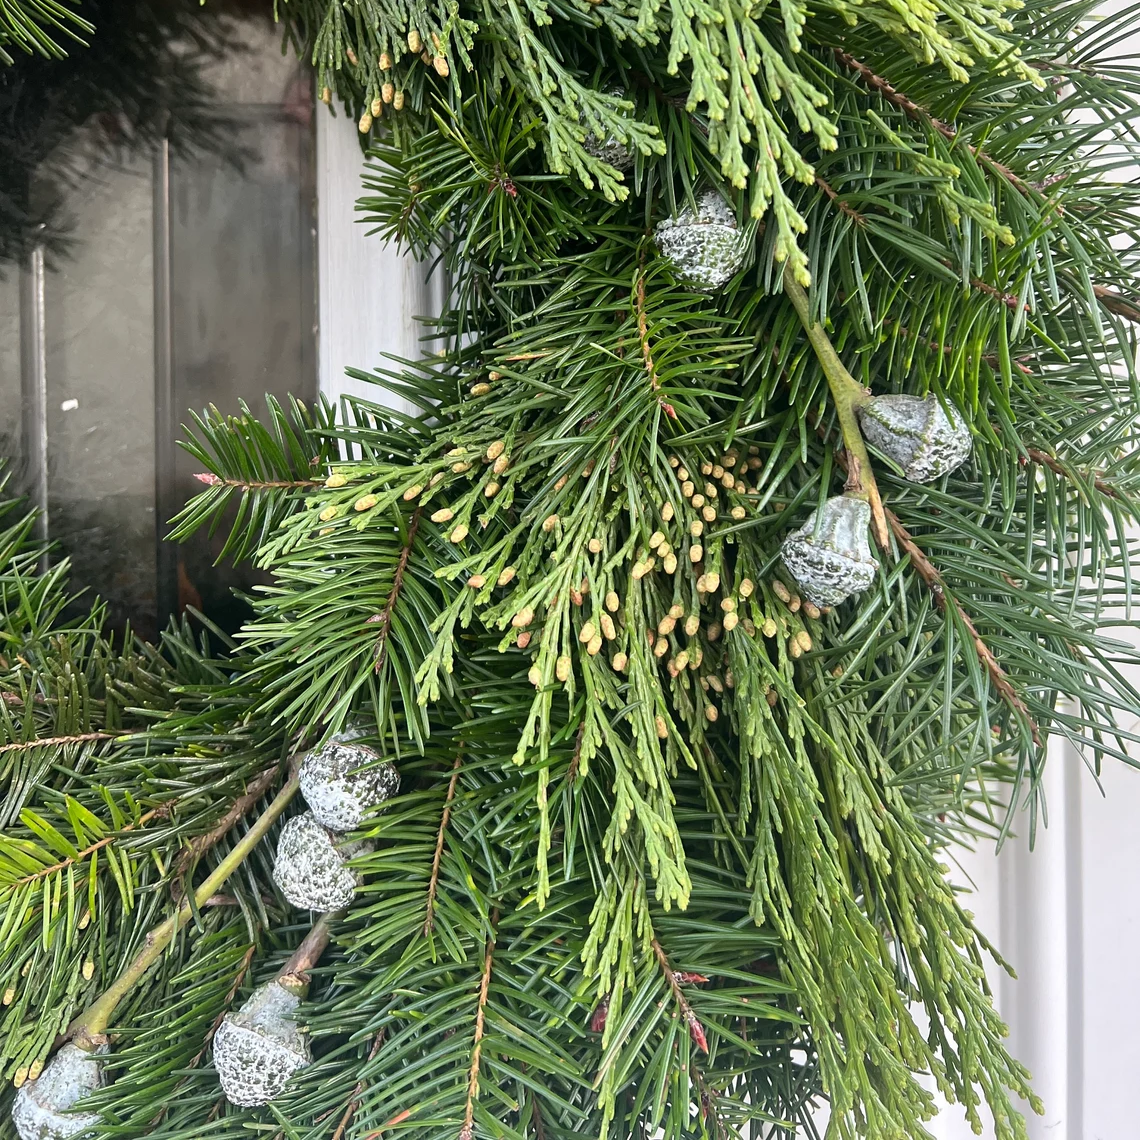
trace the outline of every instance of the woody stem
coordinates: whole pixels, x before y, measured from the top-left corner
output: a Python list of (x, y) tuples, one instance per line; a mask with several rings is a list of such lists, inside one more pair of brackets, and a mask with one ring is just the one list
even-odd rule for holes
[(886, 519), (874, 474), (858, 422), (857, 409), (871, 399), (870, 393), (846, 369), (822, 326), (811, 319), (808, 295), (796, 279), (790, 267), (786, 265), (783, 277), (784, 289), (795, 309), (828, 382), (848, 459), (849, 476), (845, 489), (847, 494), (867, 501), (871, 506), (875, 539), (884, 549), (889, 541)]

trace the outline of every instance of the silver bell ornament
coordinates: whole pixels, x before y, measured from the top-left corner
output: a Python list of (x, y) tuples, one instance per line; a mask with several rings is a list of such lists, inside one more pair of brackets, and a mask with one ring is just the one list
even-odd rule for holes
[(23, 1084), (17, 1093), (11, 1109), (11, 1118), (20, 1140), (65, 1140), (88, 1132), (100, 1122), (100, 1114), (71, 1111), (81, 1100), (106, 1084), (99, 1056), (109, 1051), (105, 1044), (89, 1052), (68, 1042), (51, 1059), (36, 1079)]
[(226, 1015), (214, 1036), (213, 1045), (214, 1062), (222, 1088), (228, 1100), (235, 1105), (249, 1107), (267, 1104), (279, 1095), (293, 1074), (311, 1062), (308, 1040), (294, 1018), (301, 998), (274, 980), (258, 988), (237, 1012)]
[(860, 425), (866, 441), (899, 465), (908, 480), (919, 483), (930, 482), (957, 468), (968, 458), (972, 445), (971, 434), (963, 416), (957, 413), (949, 414), (936, 396), (885, 395), (872, 398), (858, 409)]
[(346, 865), (346, 860), (372, 849), (367, 841), (342, 843), (339, 836), (322, 826), (311, 813), (307, 812), (289, 820), (281, 830), (273, 873), (274, 881), (290, 903), (298, 908), (324, 912), (338, 911), (348, 906), (354, 898), (356, 887), (356, 875)]
[(837, 605), (852, 595), (866, 590), (874, 581), (879, 565), (870, 550), (868, 539), (871, 510), (867, 501), (841, 494), (829, 499), (812, 513), (803, 527), (787, 535), (782, 546), (782, 560), (808, 601), (820, 606)]
[[(600, 138), (590, 131), (583, 140), (583, 149), (591, 156), (607, 163), (623, 173), (627, 173), (633, 169), (635, 158), (633, 151), (624, 143), (611, 136)], [(612, 87), (607, 90), (607, 94), (624, 99), (627, 93), (619, 87)]]
[(694, 288), (706, 292), (718, 291), (742, 267), (746, 254), (746, 239), (739, 230), (731, 206), (714, 190), (706, 190), (697, 200), (697, 212), (686, 206), (675, 216), (659, 223), (655, 230), (655, 242), (661, 254), (672, 262), (676, 274)]
[(299, 771), (300, 790), (314, 818), (323, 826), (335, 831), (350, 831), (360, 826), (368, 809), (387, 800), (399, 790), (400, 778), (394, 763), (380, 763), (380, 757), (374, 749), (343, 735), (332, 739), (305, 757)]

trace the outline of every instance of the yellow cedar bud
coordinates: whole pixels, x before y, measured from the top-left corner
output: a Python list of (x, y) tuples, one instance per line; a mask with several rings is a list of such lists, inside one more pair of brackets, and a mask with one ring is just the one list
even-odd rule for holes
[(327, 105), (331, 103), (331, 90), (328, 86), (322, 88), (320, 95), (321, 101)]
[(770, 638), (776, 635), (777, 629), (776, 622), (770, 617), (765, 619), (761, 629), (764, 636)]
[(663, 559), (663, 568), (666, 573), (671, 575), (676, 571), (678, 562), (676, 555), (670, 551)]
[(660, 620), (657, 626), (657, 631), (659, 635), (666, 636), (672, 633), (676, 625), (676, 620), (668, 615)]
[(702, 574), (697, 578), (696, 587), (698, 593), (703, 594), (709, 592), (707, 583), (708, 579), (707, 574)]
[(436, 55), (433, 60), (433, 66), (437, 73), (441, 77), (447, 77), (449, 74), (449, 66), (446, 59), (440, 55)]
[(674, 517), (674, 508), (671, 502), (666, 501), (661, 508), (661, 517), (664, 522), (670, 522)]
[(402, 110), (405, 103), (405, 95), (403, 91), (396, 91), (394, 95), (393, 104), (394, 108), (398, 111)]
[(669, 649), (669, 642), (664, 638), (659, 638), (654, 645), (654, 655), (659, 658), (665, 655)]
[(695, 488), (694, 484), (690, 481), (686, 481), (681, 484), (681, 493), (686, 498), (691, 498), (694, 492)]
[(756, 632), (756, 628), (753, 622), (747, 618), (742, 618), (742, 624), (748, 636), (754, 637)]
[(4, 1007), (11, 1005), (14, 1000), (16, 993), (15, 987), (9, 986), (4, 991), (2, 999), (2, 1004)]
[(797, 595), (793, 595), (788, 605), (788, 606), (792, 613), (798, 612), (801, 607), (801, 598)]
[(14, 1073), (12, 1082), (14, 1088), (19, 1089), (26, 1082), (28, 1075), (28, 1071), (27, 1067), (21, 1066)]
[(723, 619), (723, 627), (726, 631), (730, 631), (735, 628), (739, 621), (739, 615), (734, 612), (728, 612)]
[(394, 84), (389, 81), (384, 83), (381, 88), (381, 96), (384, 103), (392, 104), (395, 94), (395, 89)]
[(571, 602), (576, 606), (581, 606), (583, 601), (583, 595), (579, 589), (571, 588), (569, 592)]
[(670, 455), (668, 458), (668, 462), (671, 467), (676, 468), (678, 467), (680, 462), (678, 457), (674, 455)]
[(613, 640), (616, 636), (616, 629), (615, 624), (611, 616), (607, 613), (604, 613), (600, 616), (599, 623), (602, 633), (607, 640)]
[(773, 591), (780, 600), (786, 603), (791, 602), (791, 594), (783, 582), (777, 579), (773, 581), (772, 585)]
[(371, 101), (370, 109), (374, 119), (382, 116), (383, 104), (381, 97), (377, 96)]
[(519, 649), (525, 649), (530, 643), (532, 636), (531, 631), (527, 630), (518, 634), (516, 641), (516, 643)]
[(687, 636), (692, 637), (696, 635), (700, 627), (699, 616), (693, 613), (686, 618), (684, 626), (684, 630)]
[(613, 590), (609, 590), (606, 595), (604, 601), (606, 609), (613, 613), (617, 611), (620, 605), (620, 600), (618, 594)]
[(351, 47), (347, 47), (345, 53), (349, 63), (354, 67), (358, 66), (358, 58)]
[(599, 653), (603, 643), (602, 635), (596, 634), (587, 645), (587, 653), (591, 656), (595, 656)]
[(414, 54), (419, 53), (422, 48), (422, 39), (417, 29), (411, 28), (407, 35), (407, 42), (409, 51)]
[(501, 587), (510, 583), (514, 578), (517, 570), (512, 566), (507, 566), (502, 570), (497, 579), (496, 584)]
[(464, 461), (458, 461), (452, 465), (451, 469), (453, 473), (461, 474), (471, 470), (471, 464)]
[(414, 485), (405, 490), (403, 494), (404, 501), (410, 501), (416, 498), (423, 490), (423, 486), (419, 484), (414, 484)]
[(528, 673), (528, 681), (536, 688), (540, 686), (542, 678), (540, 669), (536, 665), (529, 668)]
[(691, 536), (695, 538), (699, 537), (703, 534), (704, 524), (701, 520), (693, 520), (690, 524), (689, 530)]
[(325, 486), (331, 489), (342, 487), (347, 483), (347, 478), (342, 474), (338, 472), (329, 475), (325, 482)]
[(478, 397), (486, 395), (491, 391), (491, 386), (485, 382), (478, 382), (471, 386), (470, 391), (471, 395)]
[(504, 454), (495, 460), (492, 469), (496, 475), (501, 475), (509, 468), (509, 457)]
[(735, 484), (735, 479), (731, 473), (725, 473), (720, 480), (722, 486), (727, 489), (732, 489)]
[(543, 532), (550, 533), (557, 525), (560, 517), (556, 514), (551, 514), (541, 523)]
[(705, 521), (710, 522), (716, 521), (717, 513), (716, 509), (710, 505), (703, 508), (701, 513)]
[(720, 601), (720, 608), (725, 612), (732, 612), (736, 606), (735, 600), (730, 597), (726, 597)]
[(703, 660), (703, 651), (699, 644), (698, 644), (692, 654), (689, 664), (690, 671), (698, 669)]
[(707, 679), (710, 688), (719, 694), (723, 692), (723, 685), (718, 675), (710, 674)]
[(818, 620), (822, 616), (819, 608), (815, 604), (805, 600), (802, 607), (804, 614), (808, 617), (814, 620)]
[(433, 475), (429, 481), (429, 487), (434, 487), (445, 478), (445, 474), (442, 472), (438, 472)]
[(388, 52), (382, 52), (378, 59), (378, 65), (381, 70), (391, 70), (392, 66), (393, 66), (391, 57)]
[(624, 671), (628, 663), (628, 656), (623, 652), (617, 652), (612, 659), (612, 666), (615, 671), (620, 672)]
[(665, 535), (660, 531), (654, 531), (650, 537), (649, 542), (649, 548), (656, 550), (665, 540)]
[(796, 635), (795, 640), (800, 646), (803, 652), (807, 652), (811, 651), (813, 644), (810, 634), (805, 630), (801, 630)]
[(723, 629), (722, 625), (718, 622), (713, 622), (708, 627), (706, 633), (707, 638), (710, 643), (719, 640)]
[(370, 111), (366, 110), (361, 116), (358, 122), (358, 129), (360, 133), (367, 134), (371, 129), (373, 122), (373, 117)]
[(463, 541), (467, 536), (469, 532), (467, 525), (461, 523), (454, 528), (449, 536), (451, 542), (457, 544)]
[(713, 464), (707, 460), (701, 463), (700, 469), (702, 474), (707, 475), (712, 472)]
[(694, 508), (702, 508), (705, 504), (705, 495), (698, 493), (691, 496), (691, 503)]
[(450, 521), (454, 516), (454, 512), (449, 508), (444, 507), (437, 510), (430, 516), (432, 521), (436, 523), (444, 523)]
[(648, 565), (643, 562), (636, 562), (631, 571), (631, 575), (634, 580), (641, 580), (648, 572)]
[(676, 476), (682, 482), (690, 479), (690, 474), (686, 467), (682, 465), (677, 468)]
[(724, 468), (719, 464), (713, 464), (708, 473), (709, 474), (718, 479), (722, 477), (724, 473)]
[(89, 958), (84, 961), (82, 968), (82, 974), (84, 979), (89, 981), (93, 977), (95, 969), (95, 963)]
[(579, 641), (584, 644), (589, 642), (596, 635), (596, 628), (592, 621), (587, 621), (581, 628), (579, 635)]
[(730, 513), (732, 518), (737, 521), (743, 520), (746, 516), (746, 510), (742, 505), (737, 505), (732, 508)]
[(667, 739), (668, 735), (668, 729), (664, 716), (658, 715), (655, 718), (655, 723), (656, 733), (659, 739)]
[(707, 589), (708, 593), (715, 593), (719, 587), (720, 583), (720, 577), (718, 572), (710, 572), (705, 576)]
[(511, 621), (511, 625), (516, 628), (524, 628), (530, 624), (534, 617), (534, 611), (532, 607), (526, 606), (512, 617)]
[(486, 457), (490, 462), (502, 455), (505, 449), (505, 443), (501, 438), (492, 442), (486, 449)]
[(674, 660), (675, 666), (678, 672), (679, 672), (685, 669), (689, 663), (689, 655), (686, 649), (679, 652)]
[(716, 499), (718, 492), (717, 487), (711, 483), (706, 482), (703, 489), (705, 495), (711, 499)]
[(474, 589), (482, 588), (485, 584), (486, 579), (485, 579), (484, 575), (476, 574), (470, 577), (468, 581), (468, 586)]
[(588, 478), (593, 471), (596, 464), (596, 460), (591, 457), (584, 466), (581, 473), (581, 478)]
[(754, 590), (754, 584), (750, 578), (743, 578), (739, 585), (739, 593), (741, 597), (746, 598), (750, 597)]
[(710, 705), (706, 706), (705, 713), (706, 718), (710, 723), (717, 721), (719, 714), (717, 709), (714, 705)]
[(602, 542), (597, 538), (592, 538), (589, 540), (588, 547), (589, 551), (594, 554), (600, 553), (602, 549)]
[(689, 554), (690, 560), (693, 564), (700, 562), (703, 557), (703, 546), (700, 544), (692, 544), (689, 549)]
[(492, 481), (485, 485), (483, 493), (485, 497), (490, 498), (496, 495), (500, 489), (499, 483)]
[(572, 664), (571, 659), (568, 655), (560, 655), (556, 661), (555, 672), (557, 679), (561, 682), (566, 682), (570, 676)]
[(790, 655), (793, 659), (797, 659), (802, 655), (803, 651), (802, 647), (797, 640), (793, 638), (788, 642), (788, 650)]
[(339, 507), (332, 505), (319, 512), (319, 519), (326, 522), (336, 518), (339, 513)]
[(420, 53), (420, 60), (426, 65), (430, 64), (433, 59), (425, 47)]
[(667, 612), (671, 618), (678, 619), (684, 615), (684, 608), (679, 604), (675, 604), (671, 606)]
[(844, 674), (845, 671), (843, 665), (837, 665), (831, 672), (833, 677), (837, 678), (841, 678)]

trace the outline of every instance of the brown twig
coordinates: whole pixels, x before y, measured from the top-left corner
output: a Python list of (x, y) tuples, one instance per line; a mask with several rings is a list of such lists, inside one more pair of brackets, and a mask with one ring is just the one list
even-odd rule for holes
[[(869, 67), (842, 49), (834, 48), (833, 52), (836, 58), (842, 65), (858, 74), (868, 88), (879, 94), (888, 102), (898, 107), (913, 120), (926, 123), (948, 140), (955, 141), (958, 136), (954, 128), (944, 123), (877, 74)], [(1008, 167), (971, 144), (966, 144), (969, 151), (978, 160), (985, 163), (1024, 193), (1028, 188), (1026, 183)]]
[(434, 909), (446, 829), (450, 821), (451, 807), (454, 798), (462, 762), (464, 743), (460, 741), (454, 764), (437, 835), (428, 890), (426, 914), (423, 930), (425, 937), (432, 931), (434, 923)]
[(82, 734), (34, 739), (26, 741), (13, 742), (0, 746), (0, 755), (11, 752), (24, 751), (39, 747), (59, 746), (77, 743), (82, 743), (96, 740), (113, 739), (120, 734), (100, 731)]
[[(342, 1140), (348, 1126), (358, 1106), (360, 1097), (365, 1087), (365, 1083), (363, 1079), (357, 1082), (347, 1106), (330, 1140)], [(374, 1060), (382, 1045), (384, 1038), (384, 1030), (380, 1029), (374, 1037), (373, 1043), (365, 1064)]]
[(973, 275), (969, 280), (972, 287), (998, 301), (1006, 307), (1014, 311), (1020, 310), (1030, 311), (1030, 305), (1021, 302), (1019, 297), (1015, 294), (1004, 292), (997, 287)]
[(654, 392), (660, 406), (669, 417), (674, 420), (678, 417), (675, 408), (660, 395), (660, 382), (652, 355), (649, 337), (647, 306), (644, 271), (640, 271), (638, 276), (635, 291), (635, 313), (645, 370), (649, 378), (651, 388)]
[(567, 770), (566, 779), (567, 783), (573, 784), (577, 778), (581, 757), (586, 721), (583, 719), (576, 734), (573, 754)]
[(654, 938), (651, 942), (652, 949), (671, 989), (674, 1000), (678, 1007), (692, 1039), (702, 1052), (708, 1053), (707, 1041), (703, 1027), (682, 989), (680, 979), (684, 976), (673, 969), (660, 943)]
[(829, 183), (819, 175), (814, 175), (814, 183), (842, 213), (852, 219), (856, 225), (863, 226), (867, 223), (862, 214), (846, 203)]
[(1094, 294), (1106, 310), (1136, 323), (1140, 323), (1140, 305), (1104, 286), (1097, 285), (1093, 287)]
[(422, 508), (418, 506), (412, 516), (406, 541), (398, 559), (392, 588), (382, 613), (371, 619), (377, 621), (380, 626), (374, 651), (374, 673), (380, 673), (386, 660), (387, 648), (387, 640), (390, 630), (392, 614), (402, 588), (405, 573), (420, 521)]
[[(933, 351), (940, 352), (944, 355), (951, 355), (957, 350), (953, 344), (941, 343), (935, 340), (927, 340), (923, 338), (923, 343)], [(1001, 369), (1001, 363), (999, 355), (992, 353), (982, 355), (979, 359), (998, 373)], [(1032, 370), (1019, 359), (1011, 359), (1012, 365), (1024, 375), (1033, 375)], [(895, 325), (900, 335), (909, 339), (914, 335), (907, 327), (895, 322), (888, 322)]]
[(474, 1134), (473, 1122), (475, 1101), (478, 1095), (478, 1082), (485, 1021), (485, 1013), (492, 970), (495, 930), (498, 920), (499, 914), (497, 906), (491, 913), (491, 933), (487, 941), (479, 994), (471, 1064), (469, 1071), (464, 1123), (460, 1131), (458, 1140), (473, 1140)]
[[(1032, 448), (1027, 448), (1026, 453), (1030, 461), (1046, 467), (1055, 473), (1067, 479), (1072, 479), (1073, 475), (1059, 460), (1045, 452)], [(1098, 477), (1094, 476), (1092, 482), (1095, 489), (1111, 499), (1120, 499), (1120, 494), (1111, 484)]]
[(212, 473), (194, 473), (193, 477), (200, 482), (208, 486), (224, 486), (245, 491), (276, 489), (289, 489), (322, 486), (326, 485), (324, 480), (263, 481), (247, 481), (228, 479), (224, 479)]
[(208, 850), (223, 838), (234, 824), (259, 801), (272, 784), (279, 770), (276, 765), (258, 774), (250, 781), (246, 793), (238, 798), (210, 831), (196, 838), (184, 847), (177, 860), (173, 873), (176, 880), (181, 875)]
[(276, 980), (284, 988), (303, 997), (307, 993), (309, 982), (309, 972), (314, 967), (328, 945), (331, 935), (331, 926), (343, 915), (343, 911), (323, 913), (313, 924), (308, 933), (278, 973)]

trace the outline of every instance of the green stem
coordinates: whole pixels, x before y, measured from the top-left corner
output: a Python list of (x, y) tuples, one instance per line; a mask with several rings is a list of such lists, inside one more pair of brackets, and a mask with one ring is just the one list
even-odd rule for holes
[(163, 953), (177, 932), (191, 920), (195, 909), (204, 905), (207, 899), (218, 891), (242, 863), (290, 802), (298, 787), (298, 777), (294, 774), (260, 817), (194, 893), (194, 908), (188, 902), (161, 924), (147, 934), (144, 946), (127, 968), (106, 991), (71, 1024), (66, 1035), (82, 1048), (92, 1049), (105, 1032), (116, 1007)]
[(828, 382), (848, 459), (848, 478), (844, 491), (849, 495), (866, 500), (871, 505), (875, 537), (881, 547), (886, 548), (888, 540), (887, 524), (870, 459), (858, 424), (857, 409), (871, 399), (870, 392), (859, 383), (844, 366), (823, 327), (811, 319), (808, 294), (796, 279), (790, 265), (785, 265), (783, 277), (784, 290), (794, 306)]

